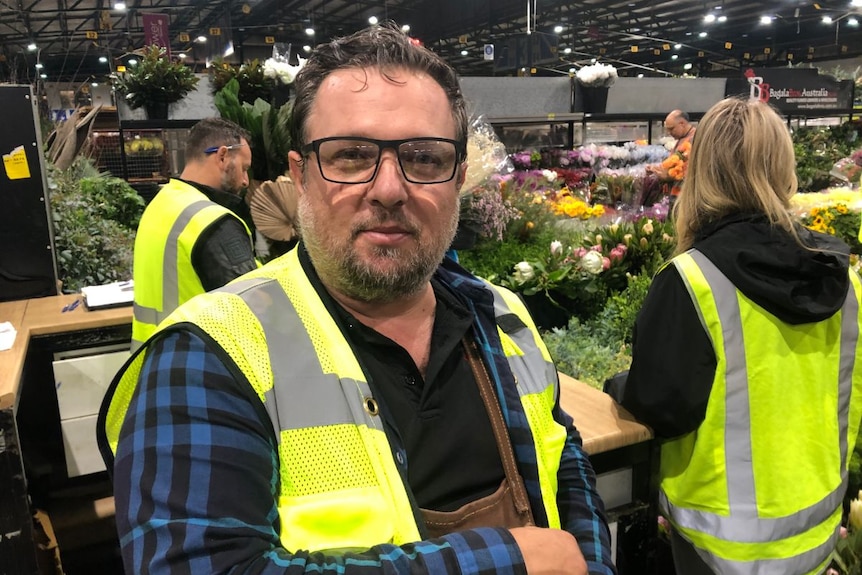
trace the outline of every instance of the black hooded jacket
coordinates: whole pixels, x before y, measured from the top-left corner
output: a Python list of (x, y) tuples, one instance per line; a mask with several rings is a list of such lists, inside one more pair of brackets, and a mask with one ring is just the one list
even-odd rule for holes
[[(798, 227), (798, 233), (802, 241), (813, 249), (805, 249), (786, 231), (771, 226), (764, 216), (733, 215), (706, 226), (693, 245), (716, 265), (743, 294), (780, 320), (793, 325), (821, 321), (831, 316), (842, 307), (850, 284), (848, 275), (849, 247), (835, 237)], [(675, 266), (667, 265), (655, 278), (636, 321), (633, 336), (633, 361), (620, 402), (639, 419), (652, 427), (658, 437), (670, 438), (694, 431), (703, 421), (716, 367), (716, 357), (706, 330), (700, 322), (697, 311)]]

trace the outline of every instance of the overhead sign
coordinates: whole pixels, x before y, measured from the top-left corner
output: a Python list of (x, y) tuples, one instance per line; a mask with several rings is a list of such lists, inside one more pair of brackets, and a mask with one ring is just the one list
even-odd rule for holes
[(494, 44), (484, 44), (483, 60), (489, 60), (494, 61)]
[(144, 13), (142, 16), (146, 45), (155, 45), (165, 49), (165, 54), (167, 58), (171, 57), (170, 45), (169, 16), (165, 14), (150, 14)]
[(813, 113), (848, 113), (852, 110), (853, 96), (853, 80), (838, 81), (834, 77), (820, 74), (816, 69), (806, 68), (749, 68), (744, 71), (743, 79), (727, 79), (726, 96), (744, 95), (769, 103), (786, 115), (809, 115)]

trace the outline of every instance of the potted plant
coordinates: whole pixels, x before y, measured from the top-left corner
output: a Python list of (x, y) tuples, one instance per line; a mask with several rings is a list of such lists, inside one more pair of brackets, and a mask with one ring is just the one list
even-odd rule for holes
[(175, 62), (166, 57), (165, 49), (155, 45), (144, 48), (144, 55), (137, 64), (128, 68), (125, 72), (112, 74), (111, 78), (115, 89), (124, 99), (131, 109), (144, 107), (149, 118), (167, 118), (168, 105), (182, 99), (195, 88), (199, 80), (191, 69), (179, 62)]
[(598, 63), (581, 67), (575, 75), (580, 88), (579, 92), (584, 112), (601, 113), (605, 112), (609, 87), (615, 82), (618, 76), (617, 70), (613, 65)]
[(214, 95), (223, 89), (231, 79), (236, 78), (239, 84), (238, 99), (242, 102), (253, 104), (258, 98), (268, 102), (272, 100), (272, 93), (276, 83), (274, 79), (266, 76), (264, 67), (260, 60), (254, 59), (239, 66), (234, 66), (223, 61), (223, 59), (217, 58), (209, 69), (211, 88)]

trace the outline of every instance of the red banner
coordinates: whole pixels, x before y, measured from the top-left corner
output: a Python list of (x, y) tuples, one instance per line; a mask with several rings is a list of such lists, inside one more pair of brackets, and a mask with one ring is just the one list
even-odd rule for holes
[(146, 46), (155, 45), (165, 48), (167, 57), (170, 58), (171, 54), (169, 32), (169, 19), (168, 15), (162, 14), (142, 14), (145, 39)]

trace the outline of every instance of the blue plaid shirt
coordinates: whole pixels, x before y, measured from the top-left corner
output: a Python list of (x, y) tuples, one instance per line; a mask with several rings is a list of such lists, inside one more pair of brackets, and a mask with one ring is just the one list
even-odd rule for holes
[[(464, 573), (487, 574), (526, 573), (522, 555), (508, 529), (482, 528), (453, 533), (440, 538), (398, 546), (383, 543), (367, 550), (288, 553), (280, 544), (277, 506), (279, 473), (278, 449), (269, 417), (249, 384), (234, 366), (226, 366), (207, 337), (188, 330), (171, 331), (153, 342), (121, 431), (114, 467), (114, 491), (122, 555), (128, 573), (343, 573)], [(525, 481), (537, 524), (548, 525), (539, 491), (536, 458), (531, 433), (493, 323), (490, 295), (484, 286), (451, 262), (439, 269), (437, 278), (464, 293), (476, 312), (478, 339), (494, 375), (518, 464)], [(577, 538), (591, 574), (614, 575), (610, 552), (609, 533), (595, 485), (595, 476), (570, 418), (557, 406), (553, 416), (570, 429), (558, 476), (559, 483), (557, 501), (563, 527)]]

